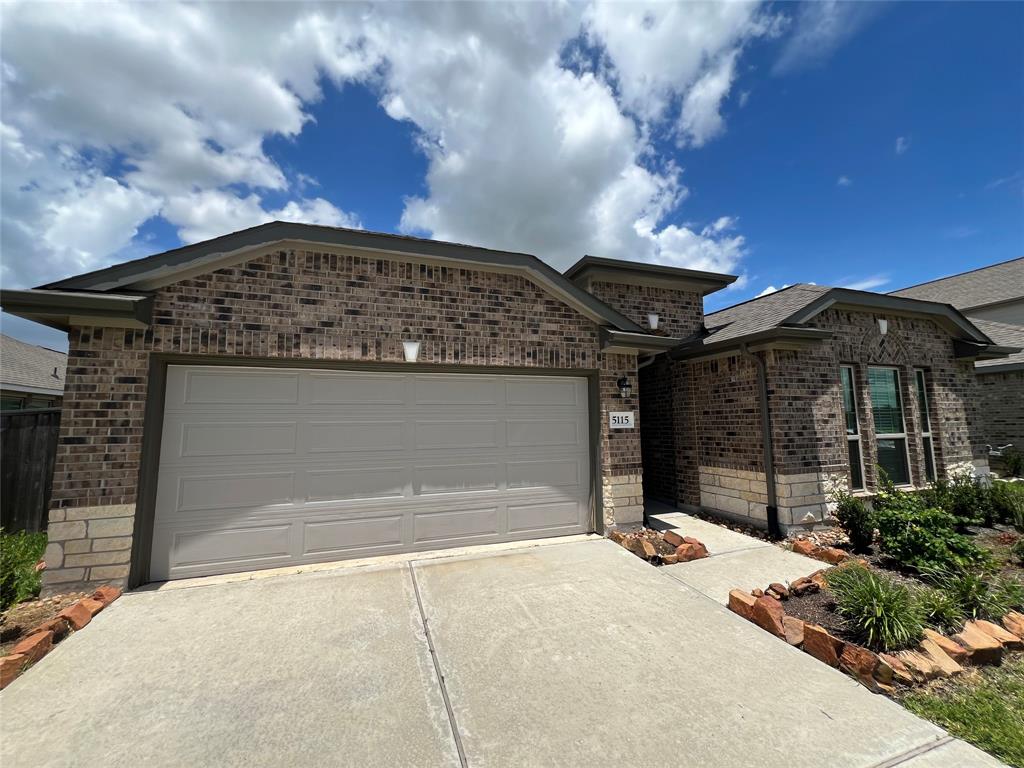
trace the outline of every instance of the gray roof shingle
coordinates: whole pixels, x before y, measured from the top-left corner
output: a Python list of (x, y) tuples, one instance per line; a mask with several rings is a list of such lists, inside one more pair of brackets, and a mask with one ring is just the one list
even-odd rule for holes
[(891, 292), (894, 296), (947, 303), (962, 311), (1024, 297), (1024, 257), (931, 281)]
[(745, 336), (777, 327), (790, 316), (830, 291), (831, 287), (808, 284), (796, 284), (770, 294), (741, 303), (706, 316), (705, 325), (710, 333), (708, 341), (723, 341)]
[(0, 335), (0, 386), (6, 389), (22, 390), (26, 388), (33, 390), (43, 390), (57, 394), (63, 393), (67, 360), (65, 353), (23, 342), (6, 335)]
[(1022, 348), (1021, 352), (1014, 353), (1005, 358), (989, 360), (980, 360), (975, 363), (975, 367), (980, 369), (1024, 363), (1024, 326), (1008, 324), (980, 319), (972, 319), (973, 323), (996, 343), (1001, 346)]

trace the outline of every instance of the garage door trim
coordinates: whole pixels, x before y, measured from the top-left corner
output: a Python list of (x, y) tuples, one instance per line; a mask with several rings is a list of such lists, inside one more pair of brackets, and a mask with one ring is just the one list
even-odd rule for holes
[(374, 372), (495, 374), (509, 376), (566, 376), (586, 379), (588, 392), (590, 473), (590, 529), (603, 534), (602, 487), (599, 456), (601, 431), (599, 372), (591, 367), (574, 369), (510, 366), (481, 366), (465, 364), (400, 363), (361, 361), (337, 361), (314, 359), (235, 357), (154, 353), (150, 357), (143, 440), (137, 489), (137, 506), (134, 525), (129, 586), (134, 587), (149, 581), (152, 561), (156, 499), (168, 367), (172, 365), (309, 369)]

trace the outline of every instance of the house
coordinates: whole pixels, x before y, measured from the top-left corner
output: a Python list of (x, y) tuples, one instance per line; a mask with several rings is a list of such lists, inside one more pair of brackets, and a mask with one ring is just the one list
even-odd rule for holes
[(6, 335), (0, 335), (0, 410), (18, 410), (59, 407), (62, 401), (67, 355), (58, 351), (26, 343)]
[[(821, 508), (821, 477), (849, 470), (839, 363), (852, 363), (866, 484), (876, 455), (910, 451), (911, 481), (922, 477), (921, 431), (914, 406), (918, 369), (930, 396), (936, 471), (979, 454), (968, 428), (974, 359), (1004, 352), (954, 309), (943, 304), (802, 286), (704, 318), (703, 297), (734, 282), (734, 276), (588, 257), (561, 274), (534, 256), (414, 238), (319, 226), (275, 222), (25, 291), (0, 292), (5, 311), (69, 330), (70, 353), (49, 529), (45, 589), (112, 581), (127, 584), (340, 559), (590, 532), (642, 521), (645, 492), (681, 504), (696, 504), (788, 525)], [(868, 419), (874, 397), (876, 424), (900, 413), (886, 395), (905, 405), (903, 433), (877, 435)]]
[[(893, 295), (949, 303), (965, 314), (980, 329), (999, 344), (1024, 348), (1024, 257), (1005, 262), (917, 285), (893, 292)], [(980, 360), (975, 364), (980, 390), (979, 399), (983, 438), (986, 443), (996, 447), (1010, 444), (1024, 452), (1024, 351), (1000, 359)]]

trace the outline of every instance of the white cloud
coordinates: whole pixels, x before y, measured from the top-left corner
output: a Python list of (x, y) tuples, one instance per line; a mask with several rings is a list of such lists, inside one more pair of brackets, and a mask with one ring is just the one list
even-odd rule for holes
[[(291, 178), (264, 149), (265, 139), (276, 135), (299, 141), (325, 77), (374, 89), (390, 117), (416, 125), (418, 147), (429, 161), (424, 194), (407, 200), (400, 227), (442, 238), (534, 252), (561, 267), (587, 252), (722, 271), (736, 270), (747, 250), (730, 216), (700, 227), (672, 221), (688, 193), (679, 167), (654, 156), (648, 124), (667, 125), (685, 145), (700, 146), (723, 131), (722, 105), (730, 93), (746, 40), (779, 33), (779, 21), (751, 4), (503, 4), (261, 5), (259, 15), (242, 5), (55, 5), (17, 3), (4, 5), (4, 127), (3, 227), (5, 280), (30, 284), (101, 266), (138, 244), (133, 239), (149, 217), (162, 216), (189, 242), (279, 217), (357, 227), (356, 215), (338, 209), (308, 175)], [(584, 34), (602, 50), (602, 63), (592, 72), (565, 68), (561, 57), (567, 43)]]
[(847, 187), (851, 186), (853, 182), (851, 178), (845, 175), (840, 175), (837, 180), (836, 185), (842, 187)]
[(771, 285), (768, 286), (759, 293), (757, 294), (756, 299), (784, 289), (790, 287), (790, 284), (783, 284), (782, 286), (778, 287)]
[(870, 21), (882, 10), (882, 3), (852, 2), (845, 0), (818, 0), (798, 4), (794, 23), (794, 28), (773, 68), (774, 74), (785, 74), (820, 65)]
[(909, 150), (911, 143), (910, 137), (898, 136), (895, 142), (895, 151), (897, 155), (902, 155)]
[(890, 281), (890, 277), (886, 274), (878, 274), (859, 279), (850, 281), (843, 281), (839, 287), (855, 290), (869, 291), (887, 285)]

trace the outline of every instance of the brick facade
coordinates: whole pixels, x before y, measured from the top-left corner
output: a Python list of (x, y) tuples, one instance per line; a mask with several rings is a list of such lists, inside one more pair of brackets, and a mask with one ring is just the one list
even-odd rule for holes
[(649, 286), (594, 281), (588, 284), (589, 292), (644, 328), (648, 328), (648, 313), (655, 313), (659, 315), (658, 331), (674, 337), (685, 338), (697, 332), (703, 324), (703, 298), (699, 292)]
[[(876, 313), (829, 309), (808, 324), (832, 331), (833, 339), (799, 350), (774, 350), (761, 353), (767, 369), (780, 523), (787, 526), (822, 518), (826, 510), (826, 486), (831, 476), (849, 476), (848, 457), (839, 378), (839, 365), (852, 364), (855, 370), (866, 485), (871, 489), (877, 484), (875, 436), (867, 387), (868, 365), (896, 366), (900, 374), (912, 482), (920, 486), (926, 482), (914, 369), (927, 371), (935, 458), (938, 471), (963, 462), (985, 463), (984, 440), (978, 426), (978, 385), (971, 362), (955, 360), (951, 335), (930, 319), (888, 316), (888, 333), (881, 336)], [(747, 356), (733, 354), (711, 359), (656, 364), (640, 372), (643, 389), (645, 487), (650, 495), (683, 505), (702, 506), (732, 516), (764, 521), (767, 500), (756, 365)], [(649, 437), (650, 423), (660, 416), (661, 430)]]
[(996, 372), (988, 372), (983, 368), (978, 370), (979, 411), (981, 420), (981, 438), (985, 443), (998, 446), (1010, 443), (1018, 450), (1024, 452), (1024, 370)]
[(152, 326), (146, 330), (76, 327), (71, 328), (66, 387), (54, 481), (46, 589), (126, 579), (133, 531), (151, 353), (336, 361), (402, 362), (402, 338), (421, 339), (420, 363), (574, 369), (599, 372), (601, 409), (600, 470), (604, 494), (604, 516), (607, 524), (639, 519), (642, 512), (639, 424), (633, 431), (608, 431), (605, 411), (636, 407), (619, 399), (615, 382), (623, 373), (636, 382), (636, 356), (600, 354), (597, 325), (522, 276), (331, 253), (295, 250), (274, 252), (157, 290)]

